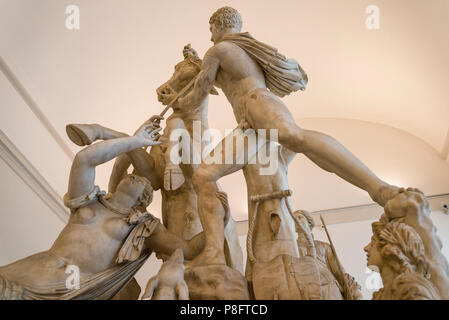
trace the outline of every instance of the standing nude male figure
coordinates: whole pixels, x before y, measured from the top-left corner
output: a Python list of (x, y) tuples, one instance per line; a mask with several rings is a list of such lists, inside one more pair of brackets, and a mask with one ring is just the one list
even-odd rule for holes
[[(301, 129), (295, 122), (289, 110), (276, 94), (282, 96), (305, 86), (300, 78), (296, 87), (286, 93), (269, 86), (274, 77), (258, 62), (256, 57), (237, 43), (246, 41), (246, 45), (252, 42), (262, 44), (246, 33), (240, 33), (242, 24), (241, 16), (234, 8), (224, 7), (215, 12), (210, 19), (211, 40), (215, 44), (206, 53), (199, 73), (193, 89), (189, 94), (179, 100), (180, 104), (195, 109), (209, 93), (214, 85), (222, 90), (231, 104), (238, 124), (255, 129), (278, 129), (278, 142), (285, 147), (297, 153), (302, 153), (324, 170), (334, 173), (354, 185), (368, 192), (373, 200), (382, 206), (397, 193), (397, 188), (382, 181), (342, 145), (332, 138), (322, 133)], [(216, 181), (220, 178), (243, 168), (247, 164), (208, 164), (202, 163), (193, 176), (193, 181), (198, 197), (199, 212), (206, 238), (205, 248), (201, 254), (193, 260), (192, 265), (225, 264), (223, 253), (223, 207), (214, 194), (218, 191)], [(224, 157), (226, 141), (233, 140), (244, 135), (241, 130), (236, 130), (218, 144), (214, 154), (218, 152)], [(249, 150), (234, 150), (234, 154), (243, 152)], [(251, 159), (252, 154), (248, 154), (246, 159)], [(297, 64), (298, 72), (303, 71)]]

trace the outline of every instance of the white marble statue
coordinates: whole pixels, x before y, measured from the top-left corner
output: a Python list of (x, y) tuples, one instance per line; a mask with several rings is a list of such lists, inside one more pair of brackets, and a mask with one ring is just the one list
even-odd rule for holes
[[(307, 82), (307, 76), (295, 60), (286, 58), (278, 53), (276, 49), (254, 39), (247, 33), (241, 33), (242, 21), (239, 13), (234, 8), (224, 7), (217, 10), (210, 19), (210, 29), (214, 45), (206, 52), (193, 88), (186, 96), (179, 99), (182, 110), (195, 110), (204, 100), (214, 86), (221, 88), (231, 105), (238, 123), (243, 127), (249, 127), (253, 129), (277, 129), (278, 142), (283, 146), (297, 153), (302, 153), (323, 169), (336, 174), (347, 181), (367, 191), (374, 201), (383, 206), (399, 188), (386, 184), (376, 176), (350, 152), (334, 139), (322, 133), (299, 128), (294, 121), (292, 115), (279, 97), (300, 89), (304, 90)], [(203, 162), (193, 175), (193, 184), (198, 196), (198, 207), (206, 239), (205, 250), (192, 262), (197, 265), (226, 264), (222, 249), (224, 245), (223, 224), (224, 209), (214, 194), (218, 191), (217, 180), (224, 176), (243, 168), (247, 163), (225, 164), (207, 164)], [(224, 153), (226, 142), (245, 134), (242, 130), (235, 130), (218, 145), (214, 153)], [(239, 154), (249, 150), (234, 150), (238, 158), (243, 157)], [(251, 159), (255, 154), (248, 154), (247, 159)]]
[[(188, 242), (169, 231), (156, 218), (145, 210), (151, 201), (153, 191), (150, 183), (146, 178), (133, 174), (124, 176), (113, 193), (106, 195), (95, 184), (95, 167), (127, 152), (132, 159), (134, 150), (144, 147), (158, 145), (157, 139), (159, 129), (155, 129), (154, 124), (150, 123), (142, 126), (134, 136), (119, 137), (97, 143), (84, 148), (76, 155), (71, 168), (68, 191), (64, 198), (65, 205), (70, 208), (71, 213), (69, 221), (49, 250), (38, 253), (0, 268), (0, 299), (111, 299), (132, 280), (134, 275), (148, 258), (153, 250), (169, 255), (177, 248), (181, 248), (187, 258), (193, 258), (202, 248), (204, 241), (201, 233)], [(70, 265), (79, 271), (79, 288), (68, 286), (66, 281), (69, 275), (65, 272)], [(127, 298), (137, 299), (140, 290)]]

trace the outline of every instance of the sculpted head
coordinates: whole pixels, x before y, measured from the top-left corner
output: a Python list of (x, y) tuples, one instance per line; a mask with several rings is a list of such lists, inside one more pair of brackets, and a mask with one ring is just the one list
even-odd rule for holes
[(135, 199), (135, 204), (131, 207), (144, 213), (148, 205), (152, 202), (153, 194), (153, 190), (150, 181), (144, 177), (139, 176), (134, 174), (129, 174), (124, 177), (118, 185), (115, 193), (120, 193)]
[(236, 9), (227, 6), (221, 8), (214, 12), (209, 21), (211, 34), (211, 41), (215, 43), (219, 42), (225, 33), (231, 32), (236, 33), (241, 32), (242, 24), (242, 19), (239, 13)]
[[(294, 212), (295, 217), (296, 216), (303, 227), (304, 229), (311, 233), (313, 229), (315, 226), (315, 222), (310, 213), (304, 210), (298, 210)], [(298, 230), (298, 228), (296, 225), (296, 232), (301, 232), (301, 230)]]
[[(175, 69), (170, 79), (163, 84), (157, 89), (158, 101), (162, 102), (163, 105), (168, 105), (175, 96), (200, 72), (201, 68), (202, 61), (195, 50), (191, 46), (189, 43), (183, 49), (184, 60), (183, 60), (175, 65)], [(214, 95), (219, 95), (215, 88), (212, 88), (210, 93)], [(173, 106), (174, 109), (176, 109), (178, 105), (176, 102)]]
[(370, 243), (364, 249), (367, 253), (367, 265), (375, 265), (380, 269), (387, 267), (397, 275), (408, 273), (417, 273), (425, 277), (428, 277), (428, 265), (425, 258), (424, 251), (424, 245), (418, 233), (411, 227), (402, 221), (404, 219), (395, 219), (390, 221), (384, 213), (379, 221), (372, 223), (373, 236)]
[(199, 57), (196, 51), (189, 44), (183, 47), (183, 52), (184, 60), (183, 60), (175, 65), (175, 69), (170, 79), (160, 86), (157, 90), (158, 100), (164, 105), (168, 105), (175, 95), (179, 92), (200, 72), (202, 60)]

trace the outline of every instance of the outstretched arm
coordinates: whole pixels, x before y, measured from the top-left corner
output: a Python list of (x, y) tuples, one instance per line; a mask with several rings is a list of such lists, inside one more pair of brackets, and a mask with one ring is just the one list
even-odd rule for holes
[(151, 125), (143, 125), (140, 129), (134, 136), (121, 138), (99, 142), (89, 146), (78, 152), (72, 164), (69, 181), (68, 192), (68, 197), (71, 199), (82, 196), (92, 191), (95, 181), (95, 167), (108, 161), (113, 159), (121, 154), (141, 147), (160, 144), (154, 140), (159, 129), (153, 131)]
[(207, 96), (212, 89), (215, 81), (220, 64), (220, 61), (218, 57), (218, 50), (216, 46), (214, 46), (207, 52), (203, 60), (200, 73), (198, 75), (193, 88), (189, 94), (184, 97), (179, 99), (179, 105), (187, 106), (193, 109), (199, 106), (201, 103)]

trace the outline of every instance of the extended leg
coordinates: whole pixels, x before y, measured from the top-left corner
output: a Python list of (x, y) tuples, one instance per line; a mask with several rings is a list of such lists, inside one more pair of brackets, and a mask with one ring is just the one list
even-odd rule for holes
[(298, 153), (302, 153), (324, 170), (334, 173), (350, 183), (368, 192), (373, 200), (382, 206), (397, 193), (397, 187), (392, 186), (381, 180), (355, 156), (341, 144), (333, 138), (320, 132), (302, 129), (295, 123), (291, 114), (281, 100), (274, 96), (264, 94), (252, 99), (248, 102), (248, 108), (249, 120), (254, 129), (278, 129), (278, 139), (280, 144)]
[[(199, 167), (193, 176), (193, 184), (198, 197), (198, 206), (199, 214), (203, 229), (205, 238), (205, 247), (201, 254), (192, 261), (188, 266), (209, 265), (218, 264), (225, 265), (226, 263), (224, 252), (224, 224), (223, 219), (225, 215), (225, 208), (216, 193), (220, 191), (217, 182), (218, 179), (241, 169), (246, 165), (248, 159), (252, 158), (257, 149), (252, 149), (245, 157), (244, 153), (248, 151), (248, 147), (240, 148), (234, 146), (230, 150), (229, 145), (233, 146), (237, 139), (244, 139), (244, 133), (240, 130), (235, 130), (228, 136), (219, 143), (213, 151), (213, 157), (217, 161), (214, 163), (210, 163), (211, 159), (206, 159)], [(228, 161), (234, 158), (235, 156), (235, 161)], [(233, 157), (229, 157), (231, 152)], [(225, 156), (228, 151), (228, 157)], [(221, 162), (217, 163), (219, 159)]]

